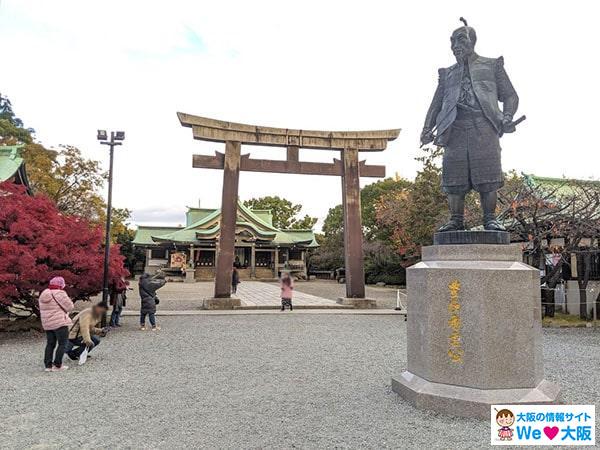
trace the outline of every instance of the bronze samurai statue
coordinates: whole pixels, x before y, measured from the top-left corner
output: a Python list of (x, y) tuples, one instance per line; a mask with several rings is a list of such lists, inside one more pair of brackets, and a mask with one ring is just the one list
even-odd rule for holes
[[(474, 50), (477, 37), (475, 30), (461, 17), (464, 25), (453, 32), (451, 38), (451, 48), (457, 63), (448, 68), (439, 69), (439, 82), (421, 133), (421, 145), (432, 143), (444, 148), (442, 172), (442, 188), (447, 195), (451, 217), (449, 222), (440, 228), (438, 232), (464, 230), (464, 206), (466, 194), (472, 189), (479, 192), (483, 215), (483, 225), (486, 230), (504, 231), (504, 227), (496, 220), (497, 190), (504, 185), (499, 138), (505, 133), (515, 132), (515, 128), (525, 117), (512, 121), (519, 104), (518, 96), (505, 70), (503, 57), (489, 58), (479, 56)], [(499, 102), (504, 105), (501, 111)]]

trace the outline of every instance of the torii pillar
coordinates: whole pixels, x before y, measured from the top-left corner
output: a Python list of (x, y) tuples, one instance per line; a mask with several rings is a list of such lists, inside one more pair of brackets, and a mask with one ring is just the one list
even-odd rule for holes
[[(344, 226), (345, 268), (346, 290), (346, 299), (361, 299), (365, 298), (364, 267), (363, 240), (361, 213), (360, 187), (359, 183), (360, 173), (358, 155), (358, 149), (344, 149), (342, 153), (343, 168), (342, 181), (342, 190)], [(345, 303), (353, 302), (346, 300)]]
[[(203, 306), (208, 309), (230, 309), (240, 305), (240, 300), (231, 296), (231, 275), (233, 266), (239, 178), (240, 170), (247, 171), (340, 176), (342, 180), (346, 282), (346, 297), (340, 298), (338, 302), (359, 307), (375, 307), (375, 301), (365, 298), (364, 266), (359, 176), (385, 178), (385, 166), (371, 166), (359, 160), (359, 151), (383, 151), (388, 142), (397, 138), (400, 129), (369, 131), (314, 131), (264, 127), (216, 120), (182, 113), (177, 113), (182, 126), (192, 128), (194, 139), (225, 143), (225, 154), (217, 152), (214, 156), (193, 155), (193, 167), (200, 168), (223, 169), (223, 183), (219, 245), (217, 256), (214, 298), (204, 300)], [(241, 144), (283, 147), (287, 150), (287, 160), (275, 160), (251, 159), (249, 154), (241, 155)], [(331, 163), (304, 162), (299, 160), (300, 148), (307, 149), (332, 150), (340, 152), (342, 158)]]
[(216, 263), (215, 285), (214, 298), (230, 298), (231, 294), (231, 283), (235, 249), (235, 236), (239, 178), (241, 154), (241, 143), (234, 141), (226, 141), (225, 157), (223, 167), (223, 181), (221, 215), (219, 246)]

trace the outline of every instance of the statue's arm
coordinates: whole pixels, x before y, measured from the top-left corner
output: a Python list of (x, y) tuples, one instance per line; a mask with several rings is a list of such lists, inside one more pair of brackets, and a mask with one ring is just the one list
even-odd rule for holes
[(496, 64), (496, 81), (498, 92), (498, 100), (503, 103), (503, 108), (504, 122), (511, 122), (518, 108), (519, 98), (504, 68), (504, 61), (503, 57), (498, 57)]
[(433, 141), (433, 134), (432, 130), (434, 129), (437, 117), (442, 107), (444, 91), (443, 78), (444, 69), (439, 69), (438, 85), (426, 116), (421, 137), (422, 146)]

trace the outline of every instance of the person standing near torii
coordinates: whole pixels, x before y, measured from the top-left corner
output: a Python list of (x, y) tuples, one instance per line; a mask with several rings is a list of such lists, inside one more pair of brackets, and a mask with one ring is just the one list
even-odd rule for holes
[[(451, 67), (439, 69), (439, 83), (426, 117), (421, 137), (421, 145), (433, 143), (444, 148), (442, 175), (442, 188), (447, 195), (451, 216), (450, 221), (440, 228), (439, 232), (464, 230), (464, 203), (466, 194), (472, 189), (479, 192), (483, 214), (483, 225), (486, 230), (506, 231), (496, 219), (497, 190), (503, 186), (503, 178), (499, 140), (503, 133), (515, 132), (515, 126), (526, 117), (512, 121), (518, 107), (519, 98), (503, 66), (503, 58), (486, 58), (475, 53), (474, 49), (477, 38), (475, 30), (461, 17), (464, 26), (455, 30), (451, 37), (451, 49), (458, 62)], [(503, 103), (503, 111), (499, 107), (499, 102)]]

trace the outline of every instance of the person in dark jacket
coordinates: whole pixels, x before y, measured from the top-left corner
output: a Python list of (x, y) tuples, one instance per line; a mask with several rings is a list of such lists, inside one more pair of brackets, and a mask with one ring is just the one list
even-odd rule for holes
[(234, 266), (232, 270), (232, 278), (231, 282), (232, 288), (231, 292), (235, 294), (237, 291), (237, 286), (240, 282), (239, 275), (239, 273), (236, 267)]
[(139, 291), (141, 300), (140, 321), (140, 330), (146, 330), (145, 321), (146, 315), (148, 315), (152, 331), (160, 330), (160, 327), (156, 325), (155, 314), (157, 305), (159, 301), (156, 295), (156, 291), (165, 285), (166, 281), (162, 272), (158, 272), (153, 278), (149, 273), (145, 273), (140, 277), (139, 284)]
[(120, 327), (120, 318), (121, 314), (126, 302), (126, 294), (128, 282), (127, 282), (121, 277), (114, 279), (111, 284), (110, 289), (110, 305), (112, 305), (112, 310), (110, 322), (110, 327)]

